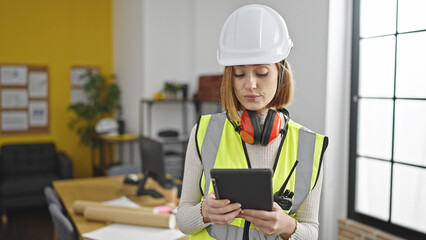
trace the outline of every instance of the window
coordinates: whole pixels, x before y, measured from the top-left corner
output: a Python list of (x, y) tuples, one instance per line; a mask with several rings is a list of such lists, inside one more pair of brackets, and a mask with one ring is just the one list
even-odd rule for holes
[(426, 239), (426, 13), (426, 0), (354, 0), (352, 66), (350, 152), (349, 191), (348, 214), (350, 218), (408, 239)]

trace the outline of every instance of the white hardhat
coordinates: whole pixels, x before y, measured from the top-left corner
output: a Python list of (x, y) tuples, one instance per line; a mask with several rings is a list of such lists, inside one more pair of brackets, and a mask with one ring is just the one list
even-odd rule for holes
[(289, 54), (293, 44), (290, 38), (286, 24), (283, 18), (273, 9), (264, 5), (252, 4), (240, 8), (234, 11), (226, 20), (222, 28), (220, 36), (219, 47), (217, 54), (217, 59), (219, 64), (225, 66), (245, 65), (256, 64), (269, 64), (278, 62), (286, 58)]

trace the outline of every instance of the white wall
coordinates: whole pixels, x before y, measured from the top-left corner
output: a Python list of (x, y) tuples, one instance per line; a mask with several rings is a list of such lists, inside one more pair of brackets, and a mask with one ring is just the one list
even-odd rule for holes
[[(243, 5), (257, 2), (241, 0), (236, 1), (218, 0), (213, 2), (205, 0), (188, 0), (174, 1), (170, 0), (144, 1), (131, 0), (121, 1), (114, 0), (114, 68), (123, 83), (119, 82), (123, 92), (124, 115), (128, 123), (128, 131), (139, 132), (137, 121), (138, 101), (140, 97), (151, 98), (154, 91), (161, 91), (164, 81), (169, 80), (189, 83), (191, 95), (197, 91), (199, 75), (221, 73), (223, 68), (216, 63), (216, 51), (221, 27), (227, 16), (234, 10)], [(288, 60), (292, 65), (296, 80), (295, 97), (293, 103), (289, 107), (292, 118), (304, 125), (318, 132), (324, 132), (326, 81), (327, 36), (328, 32), (328, 0), (320, 1), (311, 0), (297, 1), (270, 0), (261, 2), (270, 6), (278, 11), (286, 19), (290, 34), (295, 44)], [(170, 118), (161, 114), (162, 111), (156, 111), (155, 119), (154, 132), (159, 129), (165, 124), (170, 124)], [(180, 117), (172, 122), (177, 129), (181, 126)], [(172, 112), (174, 108), (158, 109)]]
[(143, 1), (142, 23), (144, 36), (142, 44), (144, 49), (143, 56), (145, 61), (144, 68), (144, 74), (141, 80), (146, 83), (142, 93), (144, 97), (151, 98), (154, 91), (161, 91), (163, 86), (164, 81), (168, 80), (180, 82), (185, 82), (192, 77), (193, 65), (193, 30), (194, 20), (193, 22), (192, 0), (182, 0), (178, 1), (164, 0), (148, 1)]
[(113, 62), (114, 72), (118, 77), (118, 84), (122, 92), (122, 97), (123, 117), (126, 122), (126, 129), (131, 132), (137, 133), (139, 116), (137, 104), (142, 95), (144, 89), (147, 84), (142, 81), (142, 77), (145, 71), (143, 55), (144, 51), (142, 42), (145, 42), (143, 31), (143, 15), (141, 14), (143, 10), (142, 1), (136, 0), (117, 1), (113, 0)]
[(352, 1), (330, 0), (330, 15), (329, 28), (327, 84), (326, 115), (325, 121), (326, 133), (330, 139), (330, 144), (326, 154), (326, 160), (324, 166), (324, 178), (321, 205), (320, 224), (321, 222), (320, 233), (321, 239), (336, 239), (338, 228), (335, 220), (346, 217), (347, 210), (349, 148), (349, 136), (350, 82), (351, 31), (352, 17)]

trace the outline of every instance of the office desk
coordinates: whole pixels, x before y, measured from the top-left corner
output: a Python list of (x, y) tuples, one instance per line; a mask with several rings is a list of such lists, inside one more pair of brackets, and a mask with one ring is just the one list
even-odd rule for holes
[[(152, 207), (165, 204), (165, 200), (161, 198), (159, 199), (152, 198), (151, 196), (136, 196), (137, 185), (123, 184), (124, 176), (117, 176), (113, 177), (101, 177), (54, 181), (53, 184), (55, 190), (65, 207), (67, 212), (77, 229), (80, 239), (85, 239), (80, 235), (108, 225), (102, 222), (88, 221), (81, 215), (76, 215), (73, 211), (72, 206), (75, 200), (99, 201), (100, 202), (115, 199), (124, 196), (137, 203), (143, 206), (147, 206)], [(165, 191), (154, 181), (148, 177), (146, 184), (146, 188), (152, 188), (161, 193)], [(188, 239), (185, 237), (181, 239)]]

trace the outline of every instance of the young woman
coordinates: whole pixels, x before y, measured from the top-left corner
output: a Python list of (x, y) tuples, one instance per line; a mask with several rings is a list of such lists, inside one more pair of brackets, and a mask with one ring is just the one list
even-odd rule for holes
[[(321, 166), (323, 155), (328, 144), (327, 137), (315, 133), (292, 121), (288, 113), (283, 107), (291, 102), (293, 90), (293, 81), (289, 64), (284, 61), (293, 46), (284, 21), (278, 13), (269, 7), (261, 5), (248, 5), (238, 9), (229, 16), (222, 29), (218, 54), (218, 62), (225, 67), (221, 89), (221, 99), (224, 113), (201, 116), (196, 126), (192, 129), (187, 150), (182, 192), (177, 215), (177, 223), (181, 231), (190, 235), (192, 239), (318, 239), (318, 216), (322, 179)], [(292, 207), (287, 209), (274, 202), (272, 211), (241, 209), (240, 203), (232, 203), (227, 199), (216, 199), (211, 185), (210, 172), (211, 168), (271, 168), (273, 172), (273, 192), (278, 193), (287, 177), (291, 176), (286, 189), (295, 194), (289, 196), (292, 200)], [(296, 164), (295, 173), (290, 175), (291, 170)]]

